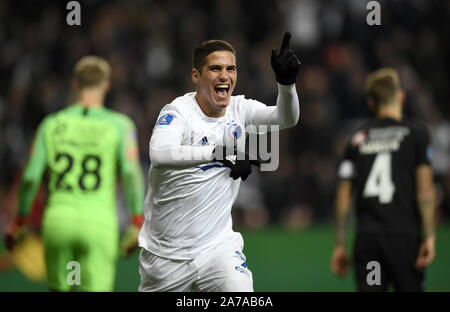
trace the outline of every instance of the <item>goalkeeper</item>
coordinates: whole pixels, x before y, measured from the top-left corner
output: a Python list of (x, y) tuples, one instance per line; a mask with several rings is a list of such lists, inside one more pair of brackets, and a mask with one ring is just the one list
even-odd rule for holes
[[(110, 86), (110, 66), (105, 60), (94, 56), (86, 56), (75, 65), (74, 85), (78, 93), (78, 102), (60, 111), (46, 117), (39, 126), (31, 151), (29, 161), (22, 175), (19, 192), (19, 207), (18, 216), (10, 228), (6, 237), (7, 247), (12, 248), (17, 241), (20, 231), (26, 224), (31, 205), (46, 168), (50, 172), (48, 185), (49, 195), (42, 222), (42, 233), (44, 245), (48, 288), (55, 291), (70, 291), (73, 287), (67, 277), (70, 272), (67, 266), (70, 261), (77, 261), (80, 265), (80, 276), (79, 291), (113, 291), (116, 263), (120, 245), (122, 255), (127, 256), (137, 247), (137, 236), (143, 220), (143, 178), (139, 160), (135, 125), (128, 117), (103, 107), (104, 97)], [(122, 181), (128, 205), (132, 213), (132, 221), (119, 246), (120, 237), (116, 207), (116, 185), (117, 175)]]

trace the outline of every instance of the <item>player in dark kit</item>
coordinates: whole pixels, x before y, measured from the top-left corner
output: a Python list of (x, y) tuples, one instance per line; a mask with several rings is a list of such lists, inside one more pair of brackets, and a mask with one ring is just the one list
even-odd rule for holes
[[(348, 272), (349, 262), (345, 246), (346, 221), (352, 201), (352, 195), (355, 194), (356, 224), (356, 236), (354, 248), (354, 259), (357, 287), (359, 291), (387, 291), (391, 282), (396, 291), (424, 291), (424, 270), (433, 261), (435, 254), (435, 227), (434, 223), (435, 203), (435, 195), (430, 158), (430, 139), (425, 125), (402, 117), (404, 94), (400, 88), (398, 74), (394, 69), (384, 68), (370, 74), (366, 83), (369, 105), (376, 112), (376, 118), (365, 123), (352, 137), (339, 168), (339, 179), (336, 201), (336, 214), (337, 222), (336, 243), (332, 257), (331, 268), (334, 274), (342, 277)], [(378, 261), (379, 279), (370, 274), (376, 267), (372, 261)]]

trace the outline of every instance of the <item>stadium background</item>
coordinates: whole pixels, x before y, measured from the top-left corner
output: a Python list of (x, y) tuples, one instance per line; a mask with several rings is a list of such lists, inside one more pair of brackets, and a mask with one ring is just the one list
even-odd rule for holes
[[(437, 257), (427, 273), (427, 287), (429, 291), (450, 290), (450, 149), (449, 42), (447, 32), (450, 27), (450, 1), (381, 1), (381, 26), (367, 26), (367, 0), (318, 1), (310, 0), (258, 1), (254, 0), (200, 1), (96, 1), (81, 1), (81, 26), (67, 26), (67, 1), (31, 1), (1, 1), (0, 6), (0, 224), (2, 231), (16, 209), (17, 182), (36, 128), (44, 116), (70, 104), (74, 98), (70, 88), (72, 68), (78, 59), (87, 54), (96, 54), (104, 57), (113, 65), (112, 88), (105, 105), (128, 115), (137, 123), (141, 161), (146, 175), (149, 165), (147, 150), (152, 127), (161, 108), (177, 96), (193, 90), (194, 86), (190, 79), (191, 55), (197, 43), (209, 39), (223, 39), (232, 43), (237, 51), (238, 81), (235, 92), (271, 104), (275, 103), (277, 91), (269, 59), (272, 47), (278, 47), (284, 30), (292, 31), (291, 45), (303, 64), (297, 85), (301, 104), (300, 125), (280, 133), (280, 165), (277, 171), (254, 174), (243, 185), (234, 209), (235, 228), (243, 232), (248, 265), (253, 272), (256, 291), (354, 291), (352, 274), (341, 281), (330, 273), (329, 266), (333, 242), (333, 205), (336, 182), (336, 168), (348, 135), (363, 120), (371, 116), (365, 104), (363, 85), (367, 73), (381, 66), (392, 66), (398, 70), (406, 93), (405, 114), (422, 120), (429, 126), (433, 147), (433, 166), (438, 196), (438, 215)], [(45, 283), (30, 283), (14, 267), (0, 272), (0, 291), (46, 291)], [(132, 258), (119, 260), (116, 284), (116, 291), (135, 291), (138, 285), (137, 258), (136, 253)], [(128, 216), (119, 191), (119, 213), (122, 230), (126, 227)], [(39, 228), (39, 210), (46, 195), (42, 190), (35, 214), (35, 227)], [(0, 243), (0, 257), (6, 257), (4, 246)]]

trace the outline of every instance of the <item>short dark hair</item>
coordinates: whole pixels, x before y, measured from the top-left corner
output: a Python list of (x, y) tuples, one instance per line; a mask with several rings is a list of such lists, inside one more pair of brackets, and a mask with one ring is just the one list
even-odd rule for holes
[(217, 51), (231, 51), (235, 56), (235, 51), (232, 45), (224, 40), (209, 40), (201, 43), (196, 47), (193, 56), (193, 68), (197, 69), (200, 73), (202, 68), (206, 62), (206, 57), (211, 53)]
[(397, 71), (392, 68), (382, 68), (369, 74), (367, 78), (365, 88), (368, 96), (374, 103), (376, 107), (387, 104), (395, 98), (396, 93), (400, 87), (399, 77)]

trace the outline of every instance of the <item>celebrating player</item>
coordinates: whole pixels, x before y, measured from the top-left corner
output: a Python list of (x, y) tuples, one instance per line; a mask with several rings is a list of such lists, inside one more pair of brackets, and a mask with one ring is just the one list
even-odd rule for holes
[[(358, 291), (386, 291), (391, 282), (396, 291), (424, 291), (424, 270), (432, 261), (435, 255), (435, 204), (432, 171), (430, 164), (429, 134), (424, 124), (402, 117), (404, 94), (400, 88), (398, 74), (394, 69), (384, 68), (370, 74), (367, 79), (366, 86), (370, 106), (376, 113), (376, 118), (367, 122), (353, 135), (340, 165), (336, 204), (337, 224), (336, 244), (332, 258), (332, 271), (339, 276), (344, 276), (348, 270), (349, 262), (345, 246), (345, 222), (349, 211), (352, 194), (356, 194), (355, 207), (356, 205), (357, 230), (354, 248), (354, 261)], [(380, 274), (379, 279), (367, 277), (370, 270), (376, 268)], [(372, 261), (377, 261), (380, 267), (368, 265)]]
[[(237, 79), (237, 68), (234, 48), (227, 42), (220, 40), (212, 40), (201, 43), (194, 51), (191, 77), (196, 86), (196, 91), (177, 98), (162, 109), (152, 133), (149, 150), (151, 162), (148, 191), (145, 202), (145, 221), (139, 236), (139, 244), (142, 248), (140, 256), (140, 291), (188, 291), (195, 289), (202, 291), (253, 291), (252, 272), (248, 269), (243, 250), (243, 240), (241, 234), (233, 231), (232, 226), (231, 209), (238, 192), (240, 179), (245, 180), (251, 172), (252, 161), (247, 157), (240, 157), (245, 151), (225, 147), (231, 139), (239, 148), (246, 139), (245, 130), (248, 125), (278, 125), (281, 129), (295, 126), (299, 118), (299, 102), (295, 85), (300, 63), (294, 53), (289, 47), (290, 33), (285, 33), (280, 51), (272, 50), (271, 62), (278, 84), (278, 96), (276, 106), (267, 106), (260, 102), (232, 95)], [(236, 156), (237, 160), (233, 161), (228, 156)]]
[(31, 204), (46, 168), (49, 172), (49, 196), (43, 219), (42, 231), (44, 244), (48, 287), (55, 291), (68, 291), (73, 287), (67, 282), (68, 264), (76, 260), (80, 266), (80, 282), (79, 289), (83, 291), (113, 291), (116, 262), (119, 247), (119, 231), (116, 210), (116, 186), (117, 174), (121, 178), (128, 204), (133, 216), (133, 222), (122, 239), (121, 250), (123, 255), (128, 255), (137, 247), (138, 233), (143, 221), (143, 178), (139, 161), (135, 127), (133, 122), (126, 116), (103, 107), (104, 97), (109, 88), (110, 66), (105, 60), (94, 56), (88, 56), (81, 59), (75, 66), (74, 85), (79, 94), (78, 103), (46, 117), (40, 124), (32, 147), (29, 161), (24, 171), (20, 184), (18, 217), (12, 225), (7, 236), (7, 244), (11, 249), (15, 242), (18, 231), (26, 222)]

